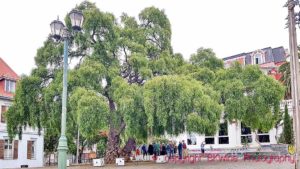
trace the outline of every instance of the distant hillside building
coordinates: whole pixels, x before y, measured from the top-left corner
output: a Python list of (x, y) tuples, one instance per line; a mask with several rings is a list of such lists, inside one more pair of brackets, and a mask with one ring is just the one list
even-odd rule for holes
[(43, 167), (43, 146), (44, 144), (43, 135), (38, 135), (37, 131), (30, 128), (26, 128), (23, 133), (21, 141), (17, 135), (11, 142), (9, 139), (6, 126), (5, 116), (4, 116), (9, 107), (12, 103), (14, 94), (16, 89), (16, 83), (19, 79), (19, 76), (6, 64), (2, 58), (0, 58), (0, 168), (20, 168), (23, 164), (23, 166), (34, 167)]
[(223, 58), (225, 68), (231, 67), (229, 66), (236, 61), (240, 63), (242, 65), (259, 65), (260, 68), (264, 73), (274, 77), (277, 80), (279, 80), (281, 76), (278, 72), (278, 70), (279, 66), (286, 62), (287, 53), (286, 50), (282, 47), (273, 48), (269, 47), (265, 48), (246, 53), (242, 53), (235, 55)]

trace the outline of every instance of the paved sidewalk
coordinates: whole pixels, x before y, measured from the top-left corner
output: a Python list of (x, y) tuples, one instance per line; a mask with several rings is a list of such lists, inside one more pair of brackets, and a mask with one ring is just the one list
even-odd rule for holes
[[(227, 162), (213, 162), (205, 161), (203, 162), (199, 162), (194, 164), (186, 163), (181, 164), (179, 163), (173, 164), (175, 163), (156, 164), (152, 162), (146, 162), (140, 163), (136, 165), (132, 163), (128, 163), (124, 166), (107, 165), (103, 167), (93, 167), (92, 165), (72, 166), (71, 166), (66, 169), (119, 169), (123, 169), (121, 168), (128, 169), (174, 169), (172, 168), (179, 169), (292, 169), (294, 168), (294, 164), (288, 162), (276, 163), (272, 163), (249, 161)], [(45, 167), (41, 169), (55, 169), (58, 167)], [(40, 169), (42, 168), (37, 168)]]

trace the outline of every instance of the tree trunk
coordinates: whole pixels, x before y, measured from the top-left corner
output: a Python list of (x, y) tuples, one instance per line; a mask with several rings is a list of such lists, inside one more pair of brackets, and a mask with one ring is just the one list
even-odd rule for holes
[(129, 161), (131, 153), (133, 150), (136, 150), (136, 142), (134, 138), (129, 138), (126, 144), (122, 150), (121, 152), (121, 156), (125, 158), (125, 161)]
[(51, 164), (51, 152), (49, 155), (49, 160), (48, 163), (50, 167)]
[(109, 164), (114, 163), (115, 163), (115, 158), (120, 156), (119, 155), (120, 150), (119, 146), (120, 140), (120, 136), (116, 130), (112, 128), (111, 127), (108, 136), (106, 152), (105, 157), (105, 163)]
[[(108, 93), (106, 90), (105, 95), (108, 98), (111, 115), (109, 119), (109, 123), (110, 129), (108, 134), (106, 151), (105, 156), (105, 163), (110, 164), (115, 162), (116, 157), (120, 157), (121, 152), (122, 152), (120, 148), (120, 135), (123, 131), (124, 130), (126, 125), (123, 119), (121, 118), (120, 124), (114, 124), (113, 119), (117, 117), (115, 104), (112, 98), (108, 96), (110, 95)], [(106, 88), (108, 88), (109, 85), (108, 84)]]
[(276, 126), (275, 129), (276, 129), (275, 132), (276, 130), (275, 135), (276, 142), (278, 145), (279, 141), (278, 134), (278, 130), (279, 126)]
[(76, 164), (80, 163), (79, 162), (79, 145), (80, 144), (79, 140), (80, 142), (79, 137), (80, 137), (79, 126), (78, 127), (77, 135), (76, 148)]
[(115, 158), (120, 156), (120, 134), (122, 129), (120, 127), (119, 132), (115, 127), (114, 128), (115, 124), (113, 124), (113, 119), (111, 118), (114, 118), (116, 109), (115, 106), (114, 101), (109, 97), (108, 96), (110, 110), (111, 114), (109, 121), (110, 129), (108, 135), (106, 151), (105, 156), (105, 163), (109, 164), (114, 163), (115, 163)]
[(258, 131), (256, 129), (255, 134), (255, 141), (258, 145), (257, 151), (260, 151), (261, 149), (261, 145), (259, 141)]

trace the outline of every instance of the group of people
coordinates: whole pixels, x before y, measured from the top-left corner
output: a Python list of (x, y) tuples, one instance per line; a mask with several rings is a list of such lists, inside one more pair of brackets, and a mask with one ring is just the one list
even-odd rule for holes
[[(147, 155), (153, 156), (151, 155), (154, 155), (155, 160), (157, 156), (162, 155), (167, 155), (169, 158), (170, 159), (174, 157), (174, 155), (178, 153), (178, 157), (179, 159), (183, 159), (188, 156), (188, 151), (187, 146), (184, 140), (181, 141), (180, 140), (177, 146), (176, 143), (172, 141), (170, 141), (166, 144), (164, 143), (154, 142), (153, 144), (149, 144), (148, 146), (145, 144), (141, 145), (136, 151), (136, 152), (141, 153), (141, 156), (142, 154), (144, 159)], [(204, 148), (205, 142), (202, 142), (201, 147), (201, 152), (204, 153)]]
[(169, 158), (172, 158), (177, 151), (177, 147), (174, 142), (170, 141), (167, 144), (163, 143), (161, 144), (158, 142), (151, 144), (150, 143), (147, 147), (146, 144), (144, 144), (140, 147), (141, 151), (141, 152), (143, 156), (144, 157), (148, 155), (154, 155), (154, 157), (161, 155), (168, 155)]

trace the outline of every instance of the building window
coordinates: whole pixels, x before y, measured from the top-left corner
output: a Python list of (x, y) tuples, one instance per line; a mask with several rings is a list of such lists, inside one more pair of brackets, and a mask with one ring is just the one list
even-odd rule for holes
[(193, 134), (188, 134), (187, 143), (189, 145), (196, 145), (197, 144), (197, 140), (195, 135)]
[(10, 93), (14, 93), (15, 91), (15, 81), (9, 80), (5, 80), (5, 91)]
[(262, 54), (260, 53), (258, 53), (254, 55), (254, 64), (261, 64), (262, 62)]
[(206, 136), (205, 139), (205, 144), (214, 144), (215, 142), (214, 136)]
[(242, 123), (241, 124), (241, 141), (243, 144), (250, 143), (252, 142), (252, 138), (251, 129)]
[(27, 159), (35, 159), (36, 155), (35, 157), (36, 151), (36, 141), (34, 141), (30, 140), (32, 141), (27, 141)]
[(260, 143), (269, 143), (270, 142), (270, 138), (269, 133), (265, 133), (259, 130), (258, 129), (258, 133), (257, 136), (258, 134), (258, 139)]
[(4, 115), (7, 110), (8, 106), (3, 106), (2, 104), (1, 109), (1, 113), (0, 111), (1, 115), (0, 119), (1, 117), (1, 123), (5, 123), (5, 115)]
[(219, 127), (219, 144), (229, 144), (228, 129), (227, 122), (223, 122), (225, 123), (221, 123)]
[(4, 142), (4, 159), (12, 159), (13, 157), (13, 148), (12, 141), (8, 140), (10, 139), (5, 139)]
[(32, 141), (31, 152), (31, 159), (35, 159), (35, 158), (36, 147), (35, 149), (36, 145), (35, 147), (36, 143), (35, 141)]

